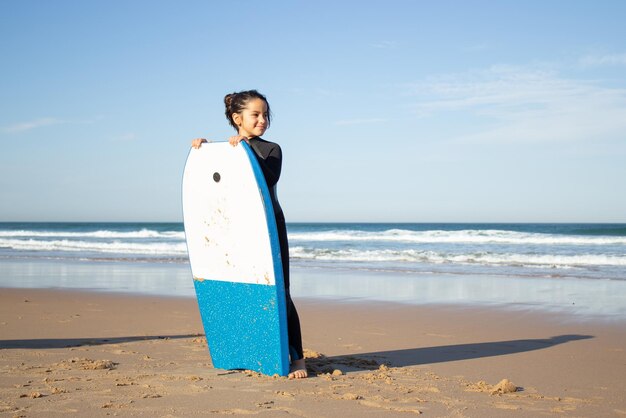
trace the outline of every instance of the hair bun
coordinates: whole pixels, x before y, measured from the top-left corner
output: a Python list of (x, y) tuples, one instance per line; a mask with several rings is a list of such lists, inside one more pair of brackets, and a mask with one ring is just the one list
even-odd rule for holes
[(224, 98), (224, 102), (227, 109), (230, 109), (232, 105), (233, 100), (236, 93), (229, 93), (231, 94), (227, 94)]

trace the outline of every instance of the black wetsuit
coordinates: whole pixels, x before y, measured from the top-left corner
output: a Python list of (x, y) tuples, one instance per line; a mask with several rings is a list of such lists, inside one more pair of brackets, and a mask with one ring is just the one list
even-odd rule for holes
[(303, 352), (300, 322), (297, 312), (290, 295), (289, 266), (289, 253), (287, 233), (285, 218), (281, 207), (278, 201), (276, 193), (276, 185), (280, 177), (282, 162), (282, 151), (278, 144), (263, 140), (261, 137), (249, 138), (250, 147), (254, 150), (264, 175), (272, 201), (275, 215), (279, 240), (286, 298), (287, 316), (289, 345), (289, 349), (292, 361), (303, 358)]

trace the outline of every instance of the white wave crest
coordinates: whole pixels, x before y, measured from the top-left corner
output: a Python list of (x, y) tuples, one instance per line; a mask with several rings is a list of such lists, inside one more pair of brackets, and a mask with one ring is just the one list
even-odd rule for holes
[(390, 229), (383, 231), (370, 232), (354, 230), (334, 230), (322, 232), (312, 232), (290, 233), (288, 240), (302, 242), (351, 242), (355, 241), (366, 242), (395, 242), (423, 244), (432, 243), (457, 244), (480, 244), (545, 245), (626, 245), (626, 237), (563, 235), (494, 230), (467, 230), (449, 231), (439, 230), (417, 231), (398, 229)]
[(13, 238), (25, 238), (29, 237), (50, 238), (91, 238), (114, 239), (152, 238), (180, 239), (184, 240), (185, 236), (183, 231), (164, 231), (162, 232), (146, 229), (132, 231), (122, 231), (100, 230), (89, 232), (52, 231), (10, 230), (0, 231), (0, 237)]
[(626, 256), (614, 256), (589, 254), (571, 255), (533, 255), (510, 253), (499, 254), (493, 253), (448, 254), (429, 251), (422, 251), (409, 249), (405, 250), (358, 250), (348, 249), (336, 250), (315, 248), (315, 249), (297, 246), (290, 248), (290, 255), (292, 259), (327, 261), (360, 262), (408, 262), (442, 264), (446, 263), (463, 264), (498, 265), (506, 265), (540, 267), (560, 267), (564, 268), (573, 267), (596, 266), (600, 265), (609, 266), (626, 266)]
[(9, 248), (14, 250), (29, 251), (51, 251), (74, 252), (86, 252), (109, 253), (149, 255), (168, 256), (177, 256), (186, 255), (187, 249), (184, 242), (170, 243), (159, 242), (151, 243), (136, 243), (115, 241), (109, 242), (84, 241), (70, 240), (40, 240), (30, 239), (26, 240), (12, 239), (0, 239), (0, 248)]

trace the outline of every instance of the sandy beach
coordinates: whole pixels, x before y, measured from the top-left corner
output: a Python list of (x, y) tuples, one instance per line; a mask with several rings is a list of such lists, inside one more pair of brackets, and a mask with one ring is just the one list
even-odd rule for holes
[(244, 371), (227, 371), (212, 368), (197, 309), (195, 299), (37, 289), (2, 289), (0, 299), (0, 415), (13, 417), (50, 416), (186, 416), (208, 414), (234, 415), (353, 416), (404, 416), (420, 414), (433, 417), (538, 416), (606, 417), (626, 415), (626, 334), (623, 321), (590, 319), (545, 312), (476, 307), (298, 299), (310, 377), (302, 382)]

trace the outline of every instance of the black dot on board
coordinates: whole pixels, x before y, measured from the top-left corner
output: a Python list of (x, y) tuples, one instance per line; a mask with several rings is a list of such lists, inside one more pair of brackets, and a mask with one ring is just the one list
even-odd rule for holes
[(221, 177), (219, 173), (217, 172), (216, 171), (213, 175), (213, 179), (215, 182), (219, 182), (221, 179)]

